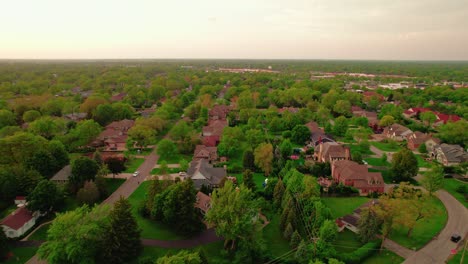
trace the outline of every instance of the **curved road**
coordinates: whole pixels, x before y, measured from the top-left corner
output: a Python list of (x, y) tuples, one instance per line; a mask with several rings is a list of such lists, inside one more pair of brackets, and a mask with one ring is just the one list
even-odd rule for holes
[(463, 206), (463, 205), (447, 192), (443, 190), (435, 192), (446, 208), (448, 215), (448, 220), (445, 227), (438, 236), (421, 249), (410, 256), (402, 263), (409, 264), (444, 263), (451, 254), (451, 250), (456, 248), (458, 245), (450, 241), (450, 237), (455, 233), (460, 234), (463, 238), (468, 232), (468, 209)]

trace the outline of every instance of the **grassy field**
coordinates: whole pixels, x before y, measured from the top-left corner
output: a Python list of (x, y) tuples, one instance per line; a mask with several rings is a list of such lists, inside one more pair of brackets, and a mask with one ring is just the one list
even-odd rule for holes
[(146, 159), (140, 158), (136, 158), (129, 160), (126, 164), (126, 171), (125, 169), (124, 173), (132, 173), (136, 171), (138, 171), (137, 170), (145, 160)]
[(415, 227), (412, 234), (408, 239), (407, 235), (408, 229), (404, 227), (398, 227), (391, 233), (390, 238), (399, 244), (410, 249), (414, 248), (418, 249), (422, 247), (441, 231), (445, 225), (448, 216), (445, 208), (442, 202), (436, 197), (431, 197), (431, 207), (435, 210), (427, 219), (423, 219), (418, 222)]
[(162, 224), (152, 220), (142, 217), (137, 211), (138, 208), (142, 201), (145, 199), (147, 190), (151, 181), (146, 181), (141, 184), (129, 198), (129, 202), (131, 203), (132, 207), (132, 212), (136, 219), (139, 226), (142, 230), (141, 237), (144, 238), (166, 240), (175, 240), (184, 238), (175, 233), (167, 227)]
[(354, 251), (358, 248), (362, 246), (362, 244), (358, 239), (357, 235), (351, 231), (345, 228), (342, 232), (338, 233), (337, 239), (334, 243), (336, 251), (340, 253), (349, 253)]
[(360, 206), (370, 200), (369, 198), (365, 197), (322, 197), (322, 200), (324, 204), (330, 208), (331, 212), (333, 218), (338, 218), (346, 215), (351, 213)]
[(417, 159), (418, 165), (418, 167), (428, 168), (432, 165), (430, 163), (425, 160), (424, 159), (423, 157), (419, 155), (415, 155)]
[(363, 264), (399, 264), (403, 262), (404, 260), (405, 259), (396, 254), (388, 250), (384, 250), (381, 252), (377, 251), (371, 256), (365, 259), (362, 263)]
[[(257, 188), (257, 190), (259, 190), (263, 189), (263, 184), (266, 178), (263, 173), (254, 173), (253, 176), (253, 178)], [(242, 173), (232, 173), (228, 175), (236, 177), (237, 181), (238, 185), (242, 184), (243, 180)]]
[(109, 192), (109, 195), (116, 191), (125, 181), (125, 179), (118, 179), (106, 178), (103, 180), (105, 180), (108, 192)]
[(32, 234), (28, 240), (47, 240), (47, 231), (50, 227), (51, 224), (50, 223), (43, 226), (37, 230)]
[(18, 247), (11, 249), (12, 254), (13, 252), (13, 256), (5, 262), (3, 263), (10, 264), (22, 264), (27, 262), (31, 257), (35, 255), (38, 248), (34, 247)]
[(392, 144), (393, 143), (375, 142), (370, 142), (370, 144), (379, 149), (383, 151), (390, 152), (396, 152), (402, 148), (396, 143)]
[[(167, 171), (168, 174), (171, 174), (180, 172), (182, 170), (179, 168), (168, 168)], [(160, 173), (160, 168), (155, 168), (151, 170), (150, 174), (153, 175), (159, 175)]]
[(171, 157), (164, 156), (160, 156), (159, 161), (158, 159), (158, 164), (161, 164), (162, 161), (166, 161), (168, 165), (169, 164), (179, 164), (180, 160), (185, 159), (183, 160), (190, 161), (192, 160), (192, 155), (189, 155), (179, 154)]
[(458, 188), (463, 185), (468, 187), (468, 183), (466, 183), (459, 181), (455, 179), (444, 179), (443, 188), (444, 189), (457, 199), (459, 201), (466, 207), (468, 208), (468, 202), (464, 195), (458, 192), (457, 193), (457, 188)]
[(392, 183), (391, 172), (390, 170), (378, 170), (373, 168), (369, 168), (368, 171), (371, 172), (381, 172), (383, 178), (385, 183)]
[(364, 159), (369, 165), (381, 167), (385, 167), (390, 166), (390, 163), (388, 161), (384, 161), (380, 158), (366, 158)]
[(273, 218), (271, 219), (269, 224), (263, 229), (263, 236), (271, 253), (276, 257), (280, 256), (289, 251), (290, 249), (289, 242), (284, 239), (279, 226), (280, 222), (280, 215), (275, 214)]
[(359, 145), (353, 144), (347, 144), (346, 147), (347, 145), (350, 149), (351, 153), (354, 153), (359, 152), (363, 155), (371, 155), (374, 153), (368, 149), (362, 149)]

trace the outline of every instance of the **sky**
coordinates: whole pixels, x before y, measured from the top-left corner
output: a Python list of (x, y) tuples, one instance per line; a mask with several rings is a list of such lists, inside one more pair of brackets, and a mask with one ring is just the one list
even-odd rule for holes
[(404, 60), (468, 60), (468, 0), (230, 0), (84, 0), (0, 0), (0, 59), (100, 59), (149, 58), (221, 58), (274, 59), (339, 59)]

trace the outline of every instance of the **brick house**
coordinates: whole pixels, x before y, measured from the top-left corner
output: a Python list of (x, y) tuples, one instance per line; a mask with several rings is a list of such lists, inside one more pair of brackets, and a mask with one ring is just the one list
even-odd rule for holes
[(128, 130), (134, 125), (135, 121), (133, 120), (126, 119), (119, 121), (115, 121), (105, 127), (105, 130), (101, 132), (97, 139), (91, 143), (91, 146), (96, 147), (102, 147), (104, 151), (124, 151), (128, 149), (126, 145), (128, 137)]
[(208, 147), (204, 145), (197, 145), (194, 151), (194, 155), (193, 158), (194, 160), (205, 159), (209, 161), (209, 163), (212, 163), (217, 161), (218, 160), (217, 147)]
[(384, 128), (383, 133), (384, 136), (390, 139), (396, 140), (397, 141), (402, 141), (406, 139), (408, 135), (412, 134), (413, 132), (408, 128), (399, 124), (396, 123)]
[(331, 136), (325, 134), (324, 130), (320, 128), (316, 122), (311, 121), (304, 125), (310, 129), (311, 135), (310, 146), (315, 148), (316, 147), (321, 143), (331, 142), (335, 142)]
[(359, 164), (353, 161), (347, 160), (338, 160), (333, 162), (331, 166), (332, 176), (333, 180), (337, 183), (341, 183), (348, 186), (351, 186), (359, 190), (360, 195), (367, 195), (374, 192), (379, 193), (384, 193), (384, 181), (380, 172), (369, 172), (367, 166)]
[(223, 132), (224, 128), (224, 127), (228, 126), (228, 124), (226, 120), (210, 120), (208, 125), (203, 127), (202, 130), (202, 136), (206, 137), (207, 136), (221, 136)]
[[(439, 144), (440, 140), (436, 138), (433, 138), (432, 135), (417, 131), (407, 136), (407, 145), (410, 150), (416, 150), (421, 146), (419, 145), (425, 144), (428, 150), (432, 150), (434, 143)], [(427, 142), (428, 144), (425, 143)], [(429, 144), (429, 149), (428, 147)]]
[(210, 109), (208, 114), (210, 120), (226, 120), (227, 118), (228, 113), (231, 111), (231, 107), (226, 105), (216, 105), (211, 109)]
[(350, 152), (349, 148), (339, 144), (335, 142), (326, 142), (324, 143), (320, 143), (318, 147), (314, 149), (314, 157), (316, 161), (321, 162), (330, 162), (342, 160), (350, 160), (351, 158)]

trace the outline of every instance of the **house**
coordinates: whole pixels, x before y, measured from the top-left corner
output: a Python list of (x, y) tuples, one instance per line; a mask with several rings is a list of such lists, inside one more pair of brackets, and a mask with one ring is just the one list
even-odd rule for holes
[(331, 162), (341, 160), (350, 160), (351, 158), (350, 152), (349, 148), (339, 144), (340, 143), (332, 142), (327, 142), (323, 143), (323, 142), (319, 144), (318, 148), (314, 148), (314, 157), (316, 161), (321, 162)]
[(224, 127), (228, 126), (228, 124), (226, 120), (210, 120), (208, 126), (204, 126), (202, 129), (202, 136), (206, 137), (207, 136), (221, 136), (223, 132), (224, 128)]
[(391, 139), (398, 141), (402, 141), (406, 139), (409, 134), (414, 133), (408, 128), (399, 124), (396, 123), (384, 128), (383, 135), (388, 138)]
[(211, 136), (207, 136), (203, 137), (203, 145), (207, 146), (208, 147), (216, 147), (220, 142), (220, 136), (218, 135), (215, 135)]
[(453, 166), (468, 161), (468, 153), (459, 145), (453, 145), (447, 144), (443, 144), (434, 146), (434, 147), (431, 154), (432, 157), (445, 166)]
[(368, 119), (368, 123), (369, 127), (374, 128), (372, 127), (378, 126), (379, 122), (378, 117), (376, 112), (366, 111), (358, 107), (352, 107), (352, 114), (357, 117), (364, 117)]
[(325, 134), (324, 130), (320, 128), (316, 122), (311, 121), (304, 126), (308, 127), (311, 133), (311, 141), (309, 145), (312, 147), (316, 147), (321, 143), (331, 142), (335, 142), (331, 136)]
[(362, 210), (366, 208), (370, 208), (375, 205), (378, 204), (378, 200), (374, 199), (368, 202), (367, 202), (356, 209), (354, 210), (352, 214), (345, 215), (344, 217), (341, 217), (335, 220), (335, 222), (338, 228), (339, 232), (343, 231), (345, 227), (346, 228), (355, 233), (359, 232), (358, 224), (359, 226), (359, 218), (360, 220)]
[(419, 120), (419, 116), (421, 113), (428, 112), (433, 112), (436, 117), (436, 119), (432, 125), (435, 126), (446, 124), (449, 122), (457, 122), (461, 120), (461, 118), (457, 115), (451, 115), (438, 112), (432, 110), (427, 108), (422, 108), (414, 107), (408, 109), (403, 112), (403, 116), (406, 118), (418, 118)]
[(291, 107), (283, 107), (279, 109), (278, 108), (278, 113), (282, 114), (287, 111), (288, 112), (294, 114), (299, 112), (299, 108)]
[(31, 228), (35, 225), (36, 221), (40, 215), (39, 213), (34, 213), (30, 212), (25, 206), (19, 208), (9, 215), (2, 220), (1, 219), (0, 225), (3, 229), (3, 231), (8, 238), (14, 238), (19, 237), (23, 235)]
[[(420, 147), (421, 143), (426, 145), (426, 149), (431, 150), (435, 144), (433, 143), (440, 144), (440, 140), (436, 138), (433, 138), (432, 135), (427, 134), (417, 131), (407, 136), (407, 145), (410, 150), (416, 150)], [(428, 144), (425, 143), (428, 142), (429, 144), (429, 148), (427, 148)]]
[(205, 159), (209, 161), (209, 163), (212, 163), (218, 160), (217, 147), (208, 147), (204, 145), (197, 145), (194, 151), (194, 156), (193, 158), (194, 160)]
[(128, 130), (133, 126), (135, 122), (134, 120), (124, 119), (125, 120), (115, 121), (110, 124), (106, 126), (105, 130), (101, 132), (97, 139), (91, 143), (91, 146), (96, 147), (103, 147), (103, 151), (123, 151), (127, 150)]
[(58, 184), (67, 184), (71, 175), (71, 166), (69, 165), (67, 165), (64, 167), (53, 176), (50, 180), (55, 183)]
[(207, 211), (211, 208), (211, 197), (199, 191), (196, 195), (196, 199), (195, 208), (198, 208), (203, 216), (204, 215), (205, 215)]
[(208, 186), (213, 188), (217, 188), (221, 182), (227, 175), (225, 168), (218, 168), (214, 167), (205, 159), (201, 159), (197, 160), (193, 160), (191, 163), (189, 168), (187, 172), (187, 177), (191, 178), (194, 183), (195, 188), (200, 189), (202, 185)]
[(383, 193), (385, 184), (380, 172), (368, 172), (368, 169), (366, 165), (362, 165), (350, 160), (338, 160), (331, 163), (332, 179), (337, 183), (341, 183), (348, 186), (351, 186), (359, 190), (360, 195), (367, 195), (374, 192), (379, 193)]
[(210, 120), (226, 120), (228, 114), (231, 109), (231, 107), (226, 105), (216, 105), (211, 109), (210, 110), (208, 114)]
[(14, 201), (15, 205), (22, 205), (26, 204), (26, 197), (24, 196), (16, 196), (15, 200)]

